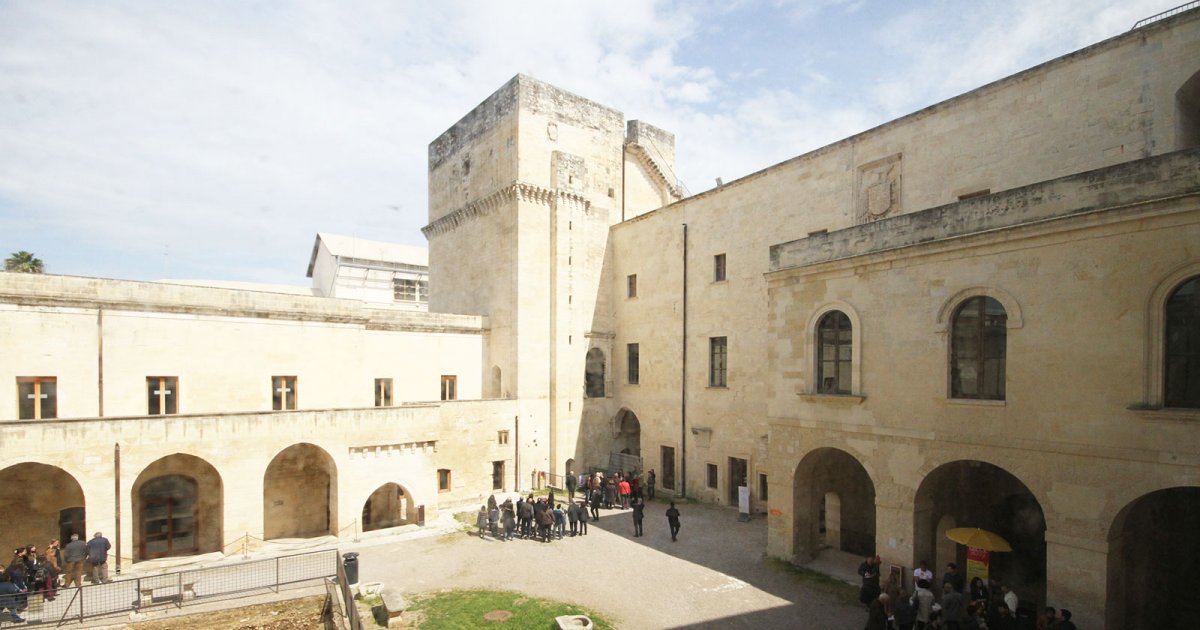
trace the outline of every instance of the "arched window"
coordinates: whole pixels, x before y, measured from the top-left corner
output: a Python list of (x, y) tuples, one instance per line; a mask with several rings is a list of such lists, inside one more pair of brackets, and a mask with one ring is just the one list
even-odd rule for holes
[(957, 309), (952, 320), (951, 377), (951, 397), (958, 398), (1003, 400), (1005, 396), (1005, 377), (1007, 314), (1001, 303), (992, 297), (977, 296), (966, 299)]
[(1165, 352), (1164, 405), (1168, 407), (1200, 408), (1200, 275), (1183, 282), (1171, 295), (1166, 304), (1165, 315)]
[(850, 321), (845, 313), (834, 310), (824, 315), (819, 322), (817, 332), (817, 392), (824, 394), (850, 394), (852, 390), (852, 329)]
[(586, 355), (585, 372), (585, 396), (591, 398), (601, 398), (605, 396), (605, 356), (602, 350), (598, 348), (591, 348)]

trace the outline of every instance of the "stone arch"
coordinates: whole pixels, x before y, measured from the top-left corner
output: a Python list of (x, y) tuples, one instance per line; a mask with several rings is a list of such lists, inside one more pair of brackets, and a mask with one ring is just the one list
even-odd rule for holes
[(1143, 368), (1144, 380), (1144, 405), (1149, 408), (1158, 409), (1164, 405), (1166, 329), (1166, 306), (1169, 299), (1183, 284), (1200, 275), (1200, 261), (1194, 261), (1178, 267), (1161, 280), (1153, 289), (1147, 302), (1145, 340), (1143, 352), (1145, 359)]
[(589, 398), (603, 398), (605, 394), (606, 372), (606, 356), (601, 348), (593, 347), (586, 353), (585, 370), (585, 396)]
[(1200, 577), (1190, 559), (1200, 558), (1200, 538), (1195, 535), (1200, 529), (1200, 486), (1166, 488), (1143, 495), (1123, 507), (1113, 520), (1108, 536), (1108, 556), (1106, 582), (1106, 627), (1134, 630), (1192, 628), (1200, 616)]
[(11, 550), (19, 545), (36, 544), (41, 550), (51, 539), (60, 539), (65, 547), (71, 533), (77, 533), (86, 541), (87, 533), (85, 520), (85, 497), (81, 486), (73, 475), (56, 466), (34, 462), (24, 462), (11, 465), (0, 471), (0, 507), (0, 549)]
[[(811, 451), (802, 458), (794, 471), (793, 548), (798, 559), (805, 560), (815, 557), (824, 543), (841, 550), (864, 555), (874, 551), (876, 526), (875, 501), (875, 483), (860, 461), (848, 452), (832, 447), (821, 447)], [(829, 509), (835, 503), (826, 499), (830, 494), (836, 497), (836, 518), (832, 518)], [(835, 525), (839, 530), (832, 533), (828, 530)], [(821, 530), (823, 523), (826, 531), (823, 537)]]
[[(977, 527), (997, 533), (1009, 541), (1013, 548), (1012, 552), (990, 554), (990, 575), (1020, 594), (1021, 600), (1034, 602), (1039, 608), (1046, 602), (1046, 520), (1040, 501), (1020, 479), (1001, 467), (979, 460), (959, 460), (941, 464), (926, 475), (917, 489), (914, 504), (914, 561), (936, 558), (943, 566), (931, 567), (937, 575), (945, 565), (937, 552), (944, 544), (938, 539), (952, 522), (956, 527)], [(956, 544), (954, 561), (965, 570), (966, 548)]]
[(819, 348), (818, 327), (824, 317), (834, 311), (840, 311), (846, 316), (850, 323), (852, 337), (851, 348), (851, 395), (860, 395), (863, 390), (862, 385), (861, 355), (863, 344), (863, 330), (860, 316), (855, 308), (847, 302), (836, 300), (827, 303), (813, 311), (806, 324), (805, 331), (806, 346), (808, 354), (805, 364), (809, 366), (812, 381), (807, 389), (812, 393), (821, 393), (821, 384), (817, 382)]
[(417, 505), (410, 492), (398, 483), (390, 482), (382, 485), (369, 495), (362, 506), (361, 523), (362, 531), (366, 532), (417, 523)]
[(304, 538), (337, 534), (337, 470), (333, 458), (323, 449), (310, 443), (298, 443), (287, 447), (275, 456), (264, 473), (263, 492), (264, 539), (289, 538)]
[(627, 408), (621, 408), (614, 418), (614, 429), (613, 452), (641, 457), (641, 448), (640, 421), (634, 412)]
[(959, 291), (945, 301), (937, 311), (935, 319), (937, 333), (949, 333), (952, 317), (962, 303), (972, 297), (981, 296), (991, 297), (1001, 303), (1006, 313), (1007, 318), (1005, 328), (1010, 330), (1023, 328), (1023, 315), (1019, 302), (1008, 292), (998, 287), (974, 286)]
[(1196, 72), (1188, 80), (1183, 83), (1175, 95), (1176, 115), (1176, 150), (1182, 150), (1200, 147), (1200, 72)]
[(136, 561), (169, 556), (182, 556), (222, 551), (223, 545), (223, 481), (218, 471), (208, 461), (189, 454), (176, 453), (158, 459), (146, 466), (135, 479), (130, 494), (133, 523), (132, 539)]

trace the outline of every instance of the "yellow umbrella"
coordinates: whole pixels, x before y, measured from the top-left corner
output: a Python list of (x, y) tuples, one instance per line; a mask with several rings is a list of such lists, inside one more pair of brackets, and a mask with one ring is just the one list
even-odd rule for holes
[(946, 532), (947, 538), (964, 545), (995, 552), (1012, 552), (1012, 546), (1003, 538), (997, 534), (986, 530), (972, 527), (952, 528)]

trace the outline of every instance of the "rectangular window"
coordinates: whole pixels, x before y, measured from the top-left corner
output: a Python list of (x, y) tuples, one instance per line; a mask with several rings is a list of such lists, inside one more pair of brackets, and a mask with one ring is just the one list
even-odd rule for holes
[(297, 407), (296, 401), (297, 393), (297, 376), (272, 376), (272, 390), (273, 410), (295, 410)]
[(439, 492), (447, 492), (451, 490), (451, 471), (448, 469), (438, 469), (437, 473), (438, 481), (438, 486)]
[(441, 378), (441, 400), (457, 400), (456, 383), (456, 375), (443, 375)]
[(493, 461), (492, 480), (493, 486), (492, 490), (504, 490), (505, 466), (505, 461)]
[(178, 387), (178, 377), (155, 377), (147, 377), (148, 415), (169, 415), (177, 413)]
[(710, 374), (709, 387), (727, 387), (727, 337), (714, 337), (710, 339)]
[(378, 378), (374, 380), (374, 405), (377, 407), (389, 407), (393, 405), (393, 379), (389, 378)]
[(638, 384), (640, 380), (639, 351), (639, 344), (635, 343), (627, 344), (627, 379), (629, 384)]
[(627, 298), (637, 298), (637, 274), (632, 274), (627, 277)]
[(498, 444), (503, 445), (507, 445), (509, 442), (509, 430), (499, 430), (498, 433)]
[(18, 390), (18, 419), (52, 419), (57, 417), (56, 377), (19, 377), (16, 379)]
[(393, 283), (394, 301), (409, 302), (414, 302), (418, 300), (418, 280), (402, 278), (394, 278)]
[(661, 486), (665, 489), (673, 490), (675, 487), (675, 448), (667, 446), (661, 446), (660, 452), (661, 464), (662, 468), (661, 475)]
[(768, 479), (766, 474), (760, 473), (758, 476), (758, 493), (760, 501), (768, 501)]
[(706, 469), (706, 484), (709, 489), (716, 489), (718, 486), (718, 466), (715, 464), (707, 464)]
[(714, 282), (726, 281), (726, 254), (722, 253), (714, 256)]

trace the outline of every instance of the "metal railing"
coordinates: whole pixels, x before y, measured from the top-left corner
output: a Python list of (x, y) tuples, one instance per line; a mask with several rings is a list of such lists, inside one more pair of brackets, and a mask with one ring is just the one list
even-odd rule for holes
[(1186, 3), (1143, 19), (1136, 22), (1130, 30), (1135, 30), (1141, 27), (1149, 24), (1184, 12), (1200, 6), (1200, 0), (1194, 0), (1194, 1)]
[[(62, 625), (106, 616), (123, 614), (161, 605), (185, 606), (194, 602), (219, 600), (261, 591), (279, 592), (282, 586), (324, 580), (341, 572), (338, 550), (334, 549), (171, 573), (116, 580), (106, 583), (70, 588), (58, 588), (56, 593), (49, 591), (13, 596), (25, 598), (24, 623), (51, 623)], [(0, 628), (15, 626), (8, 614), (0, 613)]]

